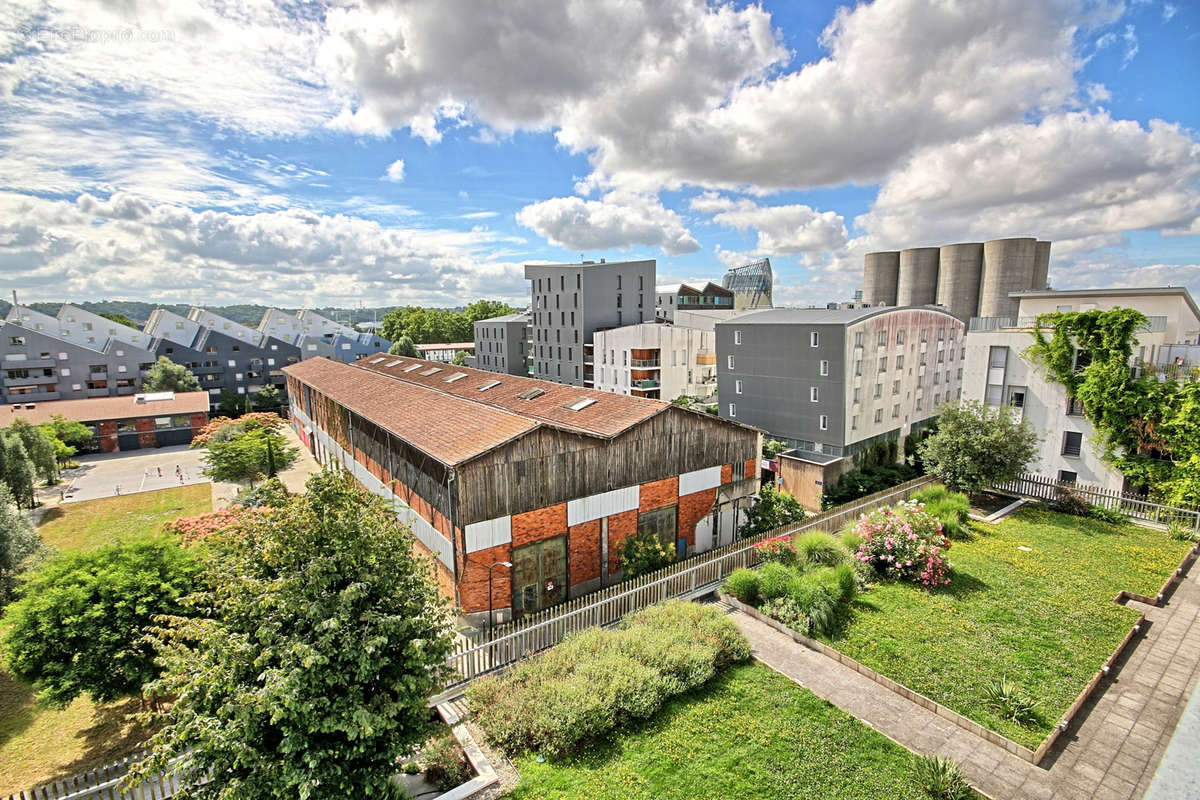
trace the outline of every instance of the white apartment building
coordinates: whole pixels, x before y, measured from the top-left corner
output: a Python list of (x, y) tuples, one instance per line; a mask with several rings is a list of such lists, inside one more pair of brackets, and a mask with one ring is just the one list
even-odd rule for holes
[(1018, 302), (1017, 317), (972, 317), (966, 339), (966, 356), (962, 396), (992, 406), (1007, 406), (1023, 416), (1039, 434), (1038, 452), (1028, 470), (1043, 476), (1116, 490), (1125, 489), (1123, 475), (1102, 461), (1094, 441), (1095, 433), (1080, 404), (1069, 397), (1063, 384), (1052, 381), (1022, 355), (1033, 342), (1032, 332), (1037, 316), (1058, 311), (1108, 310), (1120, 307), (1133, 308), (1148, 316), (1147, 328), (1138, 334), (1131, 367), (1160, 363), (1164, 351), (1170, 352), (1169, 346), (1200, 341), (1200, 310), (1186, 289), (1178, 287), (1019, 292), (1010, 296)]
[(602, 391), (667, 400), (684, 395), (702, 400), (710, 400), (717, 389), (715, 331), (665, 324), (643, 323), (624, 327), (598, 331), (594, 335), (592, 347), (585, 349), (585, 362), (589, 365), (595, 388)]

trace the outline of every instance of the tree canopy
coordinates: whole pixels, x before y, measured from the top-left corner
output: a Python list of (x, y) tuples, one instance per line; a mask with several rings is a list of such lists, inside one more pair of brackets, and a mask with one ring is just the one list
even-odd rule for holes
[(770, 485), (766, 485), (761, 488), (758, 502), (745, 512), (745, 520), (739, 529), (739, 533), (742, 538), (753, 538), (767, 533), (779, 527), (801, 521), (806, 517), (807, 513), (794, 496), (785, 491), (778, 491)]
[(97, 315), (105, 318), (122, 325), (136, 329), (139, 328), (138, 324), (124, 313), (114, 312), (102, 312)]
[(943, 408), (938, 419), (937, 431), (917, 446), (927, 473), (934, 475), (952, 490), (972, 494), (985, 490), (993, 484), (1013, 479), (1022, 474), (1035, 454), (1038, 436), (1026, 420), (1017, 418), (1009, 407), (987, 407), (976, 401), (963, 401)]
[(17, 437), (23, 445), (37, 476), (48, 484), (57, 480), (58, 460), (54, 439), (39, 426), (35, 426), (23, 419), (16, 419), (8, 430), (8, 435)]
[[(381, 324), (381, 335), (395, 343), (402, 337), (407, 337), (417, 344), (474, 341), (473, 324), (480, 320), (513, 313), (515, 309), (500, 301), (478, 300), (469, 305), (461, 313), (444, 309), (428, 309), (415, 306), (408, 306), (394, 310), (385, 315)], [(394, 353), (415, 357), (415, 353)]]
[(215, 481), (238, 482), (252, 482), (262, 477), (272, 477), (292, 464), (298, 456), (298, 448), (290, 445), (275, 425), (265, 423), (260, 418), (268, 415), (256, 414), (229, 421), (200, 441), (207, 447), (205, 474)]
[(0, 606), (8, 603), (20, 581), (19, 576), (30, 564), (41, 548), (41, 541), (28, 517), (17, 508), (14, 500), (6, 485), (0, 483)]
[(200, 391), (200, 385), (198, 379), (186, 367), (173, 362), (165, 356), (160, 356), (151, 369), (147, 372), (142, 381), (142, 387), (144, 392), (152, 392), (169, 391), (179, 393)]
[(404, 356), (414, 358), (418, 356), (413, 340), (409, 336), (403, 335), (394, 340), (388, 352), (393, 355)]
[(273, 386), (266, 386), (252, 395), (252, 404), (255, 410), (260, 411), (269, 411), (278, 409), (281, 405), (280, 392)]
[(414, 556), (412, 534), (380, 500), (356, 487), (350, 477), (325, 470), (309, 479), (306, 493), (280, 508), (249, 515), (209, 540), (203, 583), (209, 588), (195, 596), (196, 616), (174, 620), (159, 632), (158, 645), (165, 671), (152, 690), (178, 699), (157, 718), (165, 726), (152, 738), (153, 756), (133, 770), (135, 779), (162, 771), (177, 756), (183, 773), (214, 775), (213, 781), (193, 789), (192, 797), (249, 800), (292, 798), (398, 797), (389, 781), (399, 761), (427, 736), (428, 698), (441, 688), (452, 632), (449, 608), (439, 596), (430, 561)]
[(85, 444), (93, 438), (93, 431), (81, 422), (67, 419), (61, 414), (53, 414), (52, 422), (44, 423), (38, 426), (50, 438), (55, 451), (55, 456), (58, 461), (64, 461), (75, 455), (77, 450), (74, 445)]
[(36, 468), (22, 441), (21, 437), (5, 430), (0, 430), (0, 480), (7, 488), (17, 504), (32, 508), (35, 502), (34, 487)]
[(35, 686), (49, 704), (64, 705), (84, 692), (100, 703), (141, 692), (143, 685), (158, 674), (154, 651), (145, 636), (156, 615), (185, 613), (179, 599), (193, 591), (197, 565), (192, 555), (167, 538), (122, 541), (90, 551), (63, 553), (49, 560), (34, 571), (5, 615), (12, 623), (3, 640), (7, 664), (16, 677)]

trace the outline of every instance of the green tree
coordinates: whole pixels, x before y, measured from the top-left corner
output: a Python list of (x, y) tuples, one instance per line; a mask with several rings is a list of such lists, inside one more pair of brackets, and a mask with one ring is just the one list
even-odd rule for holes
[(6, 617), (11, 623), (3, 641), (7, 664), (16, 677), (35, 686), (49, 703), (63, 706), (84, 692), (100, 703), (137, 693), (159, 673), (153, 648), (145, 637), (156, 615), (185, 613), (179, 599), (193, 591), (197, 565), (192, 554), (167, 538), (152, 538), (109, 544), (95, 550), (60, 554), (39, 567), (20, 591), (21, 598), (8, 608)]
[(253, 423), (247, 425), (224, 441), (214, 436), (207, 446), (205, 473), (215, 481), (232, 482), (253, 482), (262, 477), (272, 477), (292, 464), (298, 456), (298, 448), (288, 445), (286, 438), (276, 430)]
[(383, 337), (393, 342), (397, 341), (402, 337), (406, 336), (410, 317), (424, 309), (416, 306), (406, 306), (386, 313), (381, 323), (380, 332)]
[(417, 351), (413, 340), (407, 336), (402, 335), (398, 339), (394, 340), (389, 350), (389, 354), (414, 358), (418, 357)]
[(0, 431), (0, 482), (4, 483), (19, 506), (24, 504), (31, 509), (35, 504), (34, 485), (36, 471), (20, 437), (7, 431)]
[(739, 533), (742, 538), (753, 538), (767, 533), (782, 526), (802, 521), (808, 514), (791, 493), (775, 490), (770, 484), (761, 488), (758, 502), (745, 512), (745, 520), (739, 529)]
[(789, 448), (787, 444), (781, 440), (768, 438), (764, 441), (763, 448), (763, 456), (769, 459), (774, 458)]
[(460, 350), (455, 353), (451, 363), (456, 366), (465, 366), (469, 354), (464, 350)]
[(91, 441), (94, 435), (92, 430), (81, 422), (67, 419), (61, 414), (54, 414), (50, 423), (42, 423), (39, 427), (51, 438), (54, 445), (56, 458), (59, 462), (66, 461), (75, 455), (77, 451), (75, 445), (85, 444)]
[(1038, 436), (1025, 419), (1018, 420), (1008, 407), (988, 407), (976, 401), (965, 401), (941, 409), (937, 431), (918, 445), (918, 452), (928, 474), (934, 475), (953, 491), (975, 494), (996, 483), (1010, 480), (1022, 474), (1035, 454)]
[(349, 476), (326, 471), (310, 478), (306, 493), (279, 510), (246, 516), (230, 531), (212, 536), (203, 580), (212, 590), (197, 595), (197, 616), (175, 621), (160, 633), (160, 658), (166, 669), (153, 691), (178, 698), (170, 709), (155, 717), (166, 725), (152, 738), (153, 756), (134, 769), (134, 780), (162, 771), (177, 756), (185, 774), (214, 776), (211, 781), (190, 791), (192, 797), (249, 800), (401, 797), (390, 781), (399, 760), (428, 736), (428, 698), (441, 689), (452, 640), (451, 613), (438, 592), (431, 562), (413, 555), (414, 536), (380, 500), (358, 488)]
[(692, 407), (693, 403), (692, 398), (685, 394), (681, 394), (670, 401), (671, 404), (686, 408)]
[(267, 386), (252, 395), (252, 404), (255, 410), (260, 411), (273, 411), (278, 409), (281, 405), (280, 394), (278, 390), (273, 386)]
[(7, 604), (12, 598), (13, 592), (20, 583), (19, 576), (30, 564), (41, 549), (41, 541), (28, 517), (17, 507), (13, 498), (6, 485), (0, 483), (0, 606)]
[(516, 313), (516, 309), (500, 301), (480, 299), (468, 305), (463, 312), (472, 327), (477, 321)]
[(231, 389), (222, 389), (218, 396), (217, 405), (218, 410), (225, 416), (236, 417), (241, 415), (244, 410), (244, 401), (242, 395)]
[(57, 451), (53, 439), (49, 436), (39, 426), (35, 426), (23, 419), (16, 419), (9, 428), (10, 435), (20, 439), (38, 477), (48, 484), (57, 481), (58, 466)]
[(115, 312), (106, 313), (102, 312), (97, 315), (117, 323), (131, 328), (138, 329), (139, 327), (137, 323), (123, 313)]
[(655, 571), (671, 564), (675, 557), (672, 549), (661, 541), (655, 532), (648, 530), (639, 530), (625, 539), (620, 545), (620, 561), (623, 580), (629, 580)]
[(170, 391), (180, 393), (201, 391), (198, 379), (183, 365), (176, 364), (165, 356), (160, 356), (154, 365), (147, 373), (142, 381), (142, 389), (146, 392)]

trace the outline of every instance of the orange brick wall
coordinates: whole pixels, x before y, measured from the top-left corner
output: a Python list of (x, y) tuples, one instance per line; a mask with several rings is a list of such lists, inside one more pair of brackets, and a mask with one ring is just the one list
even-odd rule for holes
[(721, 466), (721, 484), (724, 485), (732, 482), (732, 464), (726, 464)]
[(748, 459), (745, 463), (744, 474), (744, 478), (749, 479), (754, 478), (758, 473), (758, 459)]
[(647, 511), (675, 504), (678, 498), (678, 476), (658, 481), (642, 484), (640, 490), (640, 501), (639, 510)]
[(572, 586), (600, 577), (601, 569), (601, 520), (594, 520), (571, 527), (568, 532), (568, 577)]
[(608, 546), (609, 564), (609, 575), (620, 570), (620, 544), (626, 538), (636, 532), (638, 511), (632, 510), (609, 516), (609, 542)]
[(567, 511), (566, 502), (528, 512), (513, 515), (511, 525), (513, 547), (518, 547), (565, 534), (567, 530)]
[(685, 495), (679, 498), (678, 525), (678, 535), (686, 539), (689, 547), (695, 547), (695, 529), (696, 523), (710, 513), (716, 498), (716, 488)]
[(97, 424), (97, 431), (100, 447), (103, 452), (116, 452), (118, 449), (118, 444), (115, 421), (102, 421)]
[[(468, 613), (486, 612), (488, 608), (488, 572), (491, 565), (501, 561), (511, 561), (511, 547), (507, 543), (467, 554), (463, 575), (459, 583), (459, 601), (464, 611)], [(493, 608), (508, 608), (511, 604), (511, 568), (499, 567), (492, 569), (492, 596)]]

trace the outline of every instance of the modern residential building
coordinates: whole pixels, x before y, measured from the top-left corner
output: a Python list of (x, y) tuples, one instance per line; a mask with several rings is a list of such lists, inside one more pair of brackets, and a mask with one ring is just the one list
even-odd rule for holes
[[(275, 309), (268, 309), (257, 327), (260, 332), (299, 347), (303, 353), (302, 358), (321, 356), (347, 362), (354, 361), (367, 354), (389, 349), (392, 343), (372, 331), (364, 332), (329, 319), (310, 310), (302, 310), (292, 314)], [(202, 313), (198, 319), (203, 319)]]
[(450, 363), (459, 352), (465, 352), (469, 358), (475, 352), (475, 344), (471, 342), (460, 342), (458, 343), (430, 343), (414, 345), (420, 357), (429, 360), (441, 363)]
[(1034, 342), (1032, 332), (1038, 315), (1059, 311), (1107, 310), (1118, 307), (1133, 308), (1148, 316), (1148, 325), (1138, 333), (1130, 368), (1154, 365), (1168, 369), (1188, 366), (1187, 355), (1200, 341), (1200, 310), (1187, 290), (1180, 287), (1021, 292), (1011, 295), (1018, 308), (1013, 316), (972, 318), (967, 336), (963, 397), (994, 406), (1007, 406), (1030, 423), (1040, 437), (1037, 455), (1028, 469), (1042, 476), (1119, 490), (1126, 489), (1124, 475), (1103, 462), (1093, 442), (1095, 433), (1079, 402), (1069, 398), (1063, 385), (1049, 380), (1045, 372), (1029, 362), (1022, 353)]
[(734, 292), (734, 308), (738, 310), (768, 309), (773, 307), (772, 293), (773, 287), (773, 274), (769, 259), (765, 258), (739, 267), (728, 270), (723, 279), (722, 286)]
[(864, 260), (863, 301), (869, 305), (914, 306), (936, 304), (965, 320), (977, 316), (1013, 316), (1016, 312), (1016, 302), (1011, 297), (1012, 292), (1045, 290), (1047, 286), (1051, 242), (1026, 237), (868, 253)]
[(671, 400), (683, 395), (705, 401), (711, 399), (717, 388), (715, 333), (711, 328), (707, 330), (662, 323), (643, 323), (599, 331), (594, 334), (593, 347), (585, 351), (596, 390), (658, 399)]
[(162, 392), (126, 396), (40, 402), (13, 402), (7, 411), (0, 411), (0, 428), (7, 428), (18, 418), (35, 425), (53, 421), (56, 415), (83, 423), (92, 429), (95, 438), (79, 447), (85, 452), (114, 452), (186, 444), (190, 443), (195, 433), (207, 423), (209, 406), (207, 392), (180, 393)]
[(732, 541), (738, 516), (757, 488), (758, 430), (662, 402), (379, 353), (350, 365), (318, 357), (287, 367), (292, 419), (299, 436), (321, 462), (344, 464), (366, 488), (382, 497), (413, 530), (421, 553), (434, 556), (441, 589), (470, 621), (482, 622), (493, 608), (504, 618), (550, 606), (619, 580), (621, 542), (637, 530), (652, 532), (680, 556)]
[(531, 286), (531, 359), (534, 377), (579, 386), (585, 385), (584, 346), (591, 343), (596, 330), (653, 321), (655, 313), (655, 260), (608, 262), (603, 259), (575, 264), (530, 264), (525, 266), (525, 276)]
[(468, 365), (486, 371), (525, 376), (530, 375), (530, 328), (532, 317), (529, 312), (520, 312), (474, 322), (474, 360), (468, 359)]
[(656, 315), (659, 320), (674, 321), (677, 311), (717, 311), (734, 312), (735, 292), (712, 282), (686, 282), (679, 284), (656, 286)]
[(936, 416), (938, 406), (957, 399), (963, 367), (964, 322), (943, 309), (932, 307), (900, 308), (858, 306), (853, 308), (779, 309), (744, 314), (716, 324), (720, 416), (750, 424), (787, 443), (791, 449), (781, 466), (783, 486), (809, 508), (818, 508), (822, 489), (851, 467), (853, 454), (882, 440), (903, 438)]

